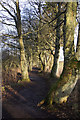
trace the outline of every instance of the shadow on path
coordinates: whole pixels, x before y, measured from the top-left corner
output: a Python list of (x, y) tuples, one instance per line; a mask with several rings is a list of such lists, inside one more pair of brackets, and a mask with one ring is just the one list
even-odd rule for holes
[(3, 114), (3, 118), (7, 118), (6, 119), (10, 117), (11, 118), (53, 118), (55, 120), (59, 120), (54, 116), (56, 115), (52, 115), (46, 111), (41, 109), (37, 106), (38, 103), (45, 98), (49, 89), (49, 85), (46, 79), (39, 75), (38, 72), (39, 69), (35, 68), (33, 68), (33, 70), (30, 74), (31, 84), (26, 85), (26, 87), (25, 87), (21, 90), (20, 91), (15, 89), (10, 86), (9, 85), (6, 89), (6, 91), (8, 94), (5, 98), (4, 100), (3, 98), (3, 111), (2, 109)]

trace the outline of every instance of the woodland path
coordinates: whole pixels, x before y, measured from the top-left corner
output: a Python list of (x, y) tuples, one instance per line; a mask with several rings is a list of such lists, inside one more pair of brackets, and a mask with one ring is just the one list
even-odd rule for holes
[(10, 120), (10, 118), (35, 118), (33, 119), (38, 118), (52, 118), (54, 120), (58, 120), (55, 116), (55, 115), (50, 113), (43, 109), (42, 109), (36, 105), (40, 102), (40, 101), (44, 99), (48, 91), (49, 87), (48, 81), (40, 75), (38, 73), (38, 69), (36, 69), (34, 68), (32, 72), (30, 74), (31, 83), (30, 83), (24, 88), (20, 90), (19, 91), (11, 87), (10, 86), (6, 88), (6, 90), (8, 94), (5, 98), (3, 96), (3, 119), (7, 119)]

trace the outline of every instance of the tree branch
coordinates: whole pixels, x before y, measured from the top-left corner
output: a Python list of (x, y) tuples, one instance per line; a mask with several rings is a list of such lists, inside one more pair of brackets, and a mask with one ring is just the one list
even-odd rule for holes
[(17, 27), (15, 25), (11, 24), (9, 24), (0, 20), (1, 23), (7, 25)]
[(0, 1), (0, 4), (8, 13), (11, 17), (14, 17), (12, 18), (16, 21), (14, 22), (18, 22), (16, 20), (16, 17), (13, 15), (12, 14)]

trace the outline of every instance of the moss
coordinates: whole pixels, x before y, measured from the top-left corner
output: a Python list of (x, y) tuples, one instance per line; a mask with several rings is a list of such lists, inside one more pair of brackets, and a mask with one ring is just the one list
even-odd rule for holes
[(2, 92), (4, 92), (5, 91), (5, 87), (3, 86), (2, 88)]
[(18, 80), (18, 83), (22, 82), (20, 81), (22, 80)]
[[(58, 81), (54, 84), (52, 86), (49, 92), (47, 97), (46, 98), (46, 102), (48, 105), (52, 105), (54, 98), (56, 92), (57, 95), (57, 89), (58, 91), (61, 87), (62, 86), (63, 86), (72, 78), (73, 70), (77, 68), (77, 65), (80, 69), (80, 60), (79, 63), (75, 57), (70, 60), (69, 61), (66, 65), (66, 68)], [(62, 103), (67, 101), (68, 96), (63, 96), (65, 97), (61, 97), (59, 102)]]
[(64, 96), (66, 97), (61, 97), (59, 102), (60, 104), (65, 103), (66, 103), (68, 96)]
[(73, 71), (73, 69), (77, 68), (77, 60), (75, 58), (71, 59), (66, 65), (66, 68), (60, 78), (58, 83), (58, 87), (64, 84), (71, 78)]
[(78, 61), (77, 66), (78, 69), (80, 69), (80, 61)]
[(23, 83), (25, 80), (26, 82), (30, 82), (30, 79), (28, 78), (26, 79), (22, 79)]
[(43, 104), (44, 104), (44, 100), (41, 101), (41, 102), (36, 105), (39, 107)]
[(70, 61), (70, 65), (71, 69), (76, 68), (77, 68), (77, 65), (78, 61), (75, 57)]
[[(75, 57), (73, 58), (69, 61), (68, 62), (66, 65), (66, 69), (64, 70), (63, 75), (61, 75), (60, 79), (62, 82), (62, 80), (65, 81), (71, 77), (72, 75), (73, 69), (77, 68), (77, 66), (78, 62), (76, 58)], [(65, 79), (66, 80), (64, 80), (64, 79)]]
[(45, 104), (50, 105), (52, 105), (53, 101), (54, 94), (58, 87), (58, 82), (60, 81), (58, 81), (54, 84), (53, 84), (49, 92), (48, 93), (48, 94), (45, 99)]

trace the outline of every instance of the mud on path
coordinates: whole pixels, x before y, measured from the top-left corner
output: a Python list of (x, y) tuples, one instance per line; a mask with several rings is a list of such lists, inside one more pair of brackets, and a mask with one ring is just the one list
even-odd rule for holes
[(56, 120), (57, 119), (54, 114), (49, 113), (45, 110), (44, 110), (37, 106), (40, 101), (44, 99), (48, 91), (49, 87), (48, 81), (44, 78), (38, 74), (38, 70), (37, 69), (33, 69), (33, 70), (30, 74), (31, 84), (30, 82), (27, 86), (22, 89), (15, 89), (10, 86), (7, 86), (6, 89), (7, 93), (4, 95), (3, 96), (3, 103), (2, 107), (3, 105), (2, 113), (3, 119), (7, 119), (10, 120), (10, 118), (26, 118), (24, 119), (29, 118), (52, 118)]

